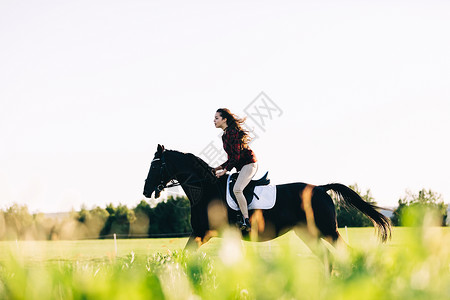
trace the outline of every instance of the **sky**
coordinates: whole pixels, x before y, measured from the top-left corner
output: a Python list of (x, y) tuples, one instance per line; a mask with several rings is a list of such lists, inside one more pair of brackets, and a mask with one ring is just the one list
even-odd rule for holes
[[(204, 152), (221, 147), (221, 129), (214, 128), (213, 119), (217, 108), (226, 107), (241, 117), (247, 116), (247, 124), (256, 137), (250, 145), (258, 159), (259, 167), (256, 178), (268, 171), (273, 184), (305, 182), (317, 185), (338, 182), (348, 185), (357, 183), (362, 191), (369, 189), (379, 205), (391, 207), (409, 190), (415, 193), (424, 188), (440, 193), (446, 203), (450, 203), (450, 1), (438, 1), (125, 1), (23, 1), (1, 0), (0, 6), (0, 208), (5, 209), (14, 203), (26, 204), (31, 212), (60, 212), (120, 203), (133, 207), (141, 201), (145, 177), (158, 144), (163, 144), (166, 148), (198, 155), (215, 167), (219, 161), (208, 160)], [(182, 190), (174, 188), (164, 195), (177, 194)]]

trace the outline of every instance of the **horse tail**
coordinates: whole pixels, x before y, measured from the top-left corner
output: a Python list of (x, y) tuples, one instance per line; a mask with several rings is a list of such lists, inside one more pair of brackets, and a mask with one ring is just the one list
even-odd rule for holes
[(367, 216), (373, 223), (377, 230), (382, 242), (386, 242), (386, 240), (391, 238), (391, 224), (389, 218), (388, 218), (376, 210), (379, 209), (383, 209), (379, 207), (369, 203), (365, 201), (354, 191), (348, 187), (342, 184), (335, 183), (324, 185), (318, 186), (326, 191), (331, 190), (336, 193), (339, 203), (349, 206), (359, 210)]

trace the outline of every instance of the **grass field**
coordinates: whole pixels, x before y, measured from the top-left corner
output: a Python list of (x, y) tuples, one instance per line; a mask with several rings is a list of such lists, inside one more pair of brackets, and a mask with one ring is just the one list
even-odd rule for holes
[(450, 299), (450, 228), (394, 228), (392, 240), (382, 245), (378, 243), (373, 228), (357, 228), (341, 229), (341, 235), (349, 242), (351, 249), (337, 249), (334, 255), (334, 267), (330, 277), (323, 264), (292, 232), (269, 242), (258, 243), (242, 242), (231, 231), (222, 238), (214, 238), (196, 253), (181, 253), (188, 238), (156, 239), (117, 239), (117, 254), (114, 240), (46, 241), (17, 241), (0, 242), (0, 299), (147, 299), (151, 298), (184, 299), (188, 298), (241, 299), (406, 299)]

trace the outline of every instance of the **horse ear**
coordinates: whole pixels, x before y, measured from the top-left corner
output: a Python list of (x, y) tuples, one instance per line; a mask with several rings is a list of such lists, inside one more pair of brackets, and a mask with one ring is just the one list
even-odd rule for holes
[(157, 152), (162, 153), (165, 149), (163, 145), (158, 144), (157, 151)]

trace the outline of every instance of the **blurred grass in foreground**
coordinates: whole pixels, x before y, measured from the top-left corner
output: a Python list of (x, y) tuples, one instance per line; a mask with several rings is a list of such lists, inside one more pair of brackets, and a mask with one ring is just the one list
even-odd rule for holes
[[(326, 273), (323, 265), (292, 232), (271, 242), (259, 243), (241, 242), (234, 231), (226, 232), (222, 238), (213, 239), (196, 253), (181, 253), (186, 239), (119, 240), (117, 256), (112, 240), (41, 242), (0, 242), (0, 299), (211, 299), (414, 299), (450, 299), (450, 228), (434, 227), (404, 227), (394, 229), (392, 241), (385, 245), (378, 244), (372, 228), (348, 228), (348, 239), (351, 249), (336, 249), (334, 257), (334, 269), (331, 276)], [(341, 235), (347, 240), (347, 232), (341, 228)]]

